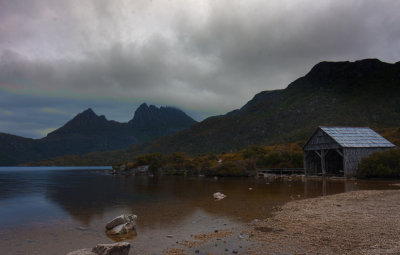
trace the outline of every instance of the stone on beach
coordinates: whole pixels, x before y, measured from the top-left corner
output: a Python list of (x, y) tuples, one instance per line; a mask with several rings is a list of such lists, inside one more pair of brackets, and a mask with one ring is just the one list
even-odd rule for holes
[(107, 233), (110, 234), (114, 235), (121, 234), (126, 234), (135, 229), (137, 216), (133, 214), (125, 214), (117, 217), (112, 220), (108, 223), (106, 225)]
[(120, 243), (108, 244), (99, 244), (95, 246), (91, 251), (99, 255), (127, 255), (129, 254), (130, 244), (126, 242), (118, 242)]
[(92, 252), (92, 249), (84, 248), (86, 249), (81, 249), (67, 253), (67, 255), (99, 255), (96, 253)]
[(95, 247), (91, 249), (86, 248), (84, 249), (80, 249), (69, 253), (66, 255), (128, 255), (129, 253), (130, 248), (130, 244), (126, 242), (118, 242), (120, 243), (108, 244), (99, 244), (95, 246)]
[(225, 198), (227, 196), (225, 194), (218, 192), (217, 192), (213, 194), (213, 196), (216, 200), (220, 200)]

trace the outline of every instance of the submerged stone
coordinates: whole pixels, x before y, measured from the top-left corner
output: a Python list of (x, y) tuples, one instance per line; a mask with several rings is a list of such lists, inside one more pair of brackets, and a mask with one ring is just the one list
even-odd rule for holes
[(130, 244), (126, 242), (118, 242), (120, 243), (108, 244), (99, 244), (95, 246), (91, 251), (99, 255), (128, 255), (129, 253), (130, 248)]
[(134, 230), (135, 229), (137, 216), (133, 214), (125, 214), (117, 217), (112, 220), (108, 223), (106, 225), (107, 234), (115, 235), (122, 234), (126, 234)]

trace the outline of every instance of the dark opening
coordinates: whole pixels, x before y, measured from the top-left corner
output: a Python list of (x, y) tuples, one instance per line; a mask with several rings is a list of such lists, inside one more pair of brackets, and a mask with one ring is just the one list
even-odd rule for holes
[(322, 174), (321, 165), (321, 160), (319, 156), (317, 155), (315, 151), (308, 151), (305, 158), (306, 162), (307, 175), (308, 174), (314, 175), (318, 174)]
[(335, 150), (329, 150), (325, 157), (325, 166), (327, 175), (336, 176), (342, 176), (344, 175), (343, 166), (343, 159), (341, 155)]
[[(325, 165), (326, 175), (331, 176), (344, 176), (343, 165), (343, 157), (334, 149), (330, 150), (326, 150), (325, 153)], [(305, 159), (306, 161), (307, 174), (314, 175), (322, 175), (322, 170), (321, 159), (315, 151), (309, 151), (306, 155)]]

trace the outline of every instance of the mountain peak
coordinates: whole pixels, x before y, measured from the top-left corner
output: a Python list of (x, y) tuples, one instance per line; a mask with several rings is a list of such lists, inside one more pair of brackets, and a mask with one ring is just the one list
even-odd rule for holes
[(336, 84), (355, 84), (362, 79), (375, 79), (380, 77), (378, 76), (386, 75), (382, 73), (387, 71), (395, 65), (393, 64), (383, 62), (378, 59), (365, 59), (352, 62), (348, 61), (335, 62), (324, 61), (317, 64), (304, 76), (291, 83), (288, 87), (309, 88), (328, 86), (336, 86)]
[(171, 133), (176, 131), (181, 130), (196, 123), (192, 118), (187, 115), (182, 111), (176, 108), (172, 107), (158, 107), (154, 105), (147, 105), (146, 103), (142, 103), (136, 110), (133, 119), (128, 122), (131, 125), (136, 129), (145, 130), (157, 130), (165, 128), (171, 129)]
[(150, 113), (151, 112), (155, 112), (159, 111), (162, 107), (159, 108), (154, 105), (148, 105), (147, 103), (142, 103), (136, 110), (135, 112), (135, 116), (140, 115), (146, 115)]
[(136, 111), (141, 110), (147, 109), (148, 107), (147, 103), (143, 102), (145, 103), (143, 103), (138, 107)]
[(84, 114), (89, 114), (94, 115), (92, 114), (96, 115), (94, 111), (93, 112), (92, 108), (89, 108), (85, 110), (81, 113)]
[(365, 59), (352, 62), (347, 61), (337, 62), (330, 62), (326, 61), (316, 64), (306, 76), (307, 77), (314, 78), (333, 77), (331, 76), (340, 77), (347, 76), (358, 77), (366, 75), (380, 71), (386, 67), (392, 64), (382, 62), (378, 59)]
[(89, 108), (78, 114), (72, 119), (65, 124), (65, 125), (58, 129), (48, 134), (48, 136), (53, 136), (57, 134), (76, 133), (84, 132), (88, 133), (92, 132), (91, 129), (95, 127), (99, 127), (107, 124), (108, 122), (104, 115), (100, 116), (99, 116), (90, 108)]
[(77, 115), (76, 115), (74, 119), (78, 118), (80, 119), (84, 118), (82, 119), (94, 119), (98, 117), (100, 117), (90, 108), (89, 108), (85, 110)]

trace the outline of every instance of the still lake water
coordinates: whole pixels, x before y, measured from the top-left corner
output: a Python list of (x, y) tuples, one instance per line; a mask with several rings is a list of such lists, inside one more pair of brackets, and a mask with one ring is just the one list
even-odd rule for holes
[[(115, 242), (103, 232), (106, 222), (123, 213), (133, 213), (138, 215), (137, 236), (127, 241), (132, 244), (131, 254), (160, 254), (167, 248), (184, 248), (177, 241), (189, 239), (190, 235), (232, 228), (239, 229), (254, 219), (263, 219), (270, 216), (276, 206), (295, 199), (300, 199), (364, 189), (393, 189), (393, 181), (329, 180), (302, 179), (296, 181), (284, 179), (272, 181), (250, 178), (243, 179), (188, 177), (115, 176), (108, 174), (109, 167), (79, 168), (73, 167), (0, 167), (0, 254), (64, 254), (80, 248), (92, 247), (98, 243), (110, 243)], [(227, 198), (215, 202), (211, 194), (218, 191), (226, 194)], [(219, 250), (206, 247), (211, 253), (220, 254)]]

